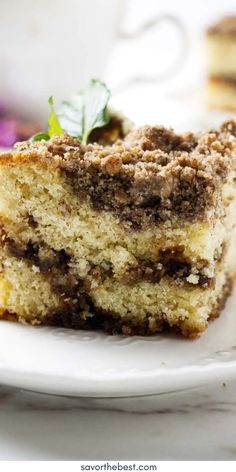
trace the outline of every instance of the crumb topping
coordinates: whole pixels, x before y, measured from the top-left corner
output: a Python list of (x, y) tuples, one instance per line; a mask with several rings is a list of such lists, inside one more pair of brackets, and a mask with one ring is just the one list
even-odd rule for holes
[(168, 129), (158, 126), (145, 126), (130, 132), (124, 140), (119, 140), (115, 144), (108, 146), (93, 144), (82, 145), (79, 140), (68, 135), (54, 137), (49, 141), (18, 143), (17, 148), (16, 159), (29, 161), (37, 159), (54, 165), (62, 170), (78, 196), (90, 202), (96, 210), (109, 210), (114, 212), (121, 220), (134, 227), (146, 226), (154, 222), (170, 218), (175, 215), (190, 219), (197, 219), (204, 215), (206, 209), (212, 207), (216, 210), (219, 202), (220, 194), (219, 190), (233, 165), (233, 158), (236, 152), (236, 120), (227, 120), (219, 129), (196, 135), (190, 134), (179, 135)]
[(225, 16), (219, 21), (215, 24), (209, 27), (207, 31), (208, 36), (209, 35), (219, 35), (236, 36), (236, 16)]

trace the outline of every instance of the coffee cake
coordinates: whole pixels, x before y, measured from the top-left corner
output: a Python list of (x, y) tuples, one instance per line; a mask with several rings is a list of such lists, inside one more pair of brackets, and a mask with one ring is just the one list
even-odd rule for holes
[(32, 324), (51, 324), (76, 328), (98, 328), (114, 333), (150, 335), (169, 327), (179, 331), (185, 336), (196, 337), (208, 326), (208, 320), (219, 314), (230, 291), (236, 267), (235, 210), (236, 121), (227, 121), (219, 129), (196, 135), (190, 133), (181, 135), (159, 126), (145, 126), (131, 131), (125, 138), (107, 146), (95, 143), (83, 145), (79, 140), (68, 135), (55, 136), (48, 141), (19, 143), (15, 151), (2, 154), (0, 160), (1, 275), (0, 282), (0, 308), (2, 317)]
[(207, 48), (208, 70), (207, 95), (208, 103), (210, 107), (221, 109), (236, 110), (236, 16), (229, 16), (223, 18), (217, 23), (209, 28), (207, 32)]

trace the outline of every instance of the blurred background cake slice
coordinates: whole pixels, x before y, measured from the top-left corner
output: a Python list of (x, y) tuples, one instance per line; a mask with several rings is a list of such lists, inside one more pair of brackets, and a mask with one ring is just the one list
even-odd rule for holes
[(210, 107), (225, 110), (236, 110), (236, 16), (226, 16), (217, 23), (208, 28), (207, 33), (207, 63), (208, 69), (207, 96), (208, 104)]

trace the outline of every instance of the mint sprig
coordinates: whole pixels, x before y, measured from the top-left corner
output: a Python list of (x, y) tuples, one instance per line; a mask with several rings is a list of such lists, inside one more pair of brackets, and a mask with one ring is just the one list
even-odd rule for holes
[(52, 137), (54, 135), (59, 135), (63, 134), (63, 128), (62, 128), (60, 123), (54, 106), (53, 97), (51, 96), (48, 101), (49, 104), (51, 108), (51, 112), (48, 121), (48, 125), (49, 125), (48, 129), (48, 133), (49, 137)]
[(93, 129), (101, 127), (105, 125), (109, 122), (109, 118), (107, 108), (107, 104), (109, 100), (110, 96), (110, 92), (104, 83), (96, 80), (91, 80), (89, 87), (85, 91), (82, 98), (83, 104), (83, 136), (82, 141), (86, 143)]
[(31, 137), (31, 139), (34, 143), (35, 142), (43, 140), (49, 140), (50, 138), (50, 136), (45, 132), (40, 132), (36, 134)]
[(104, 83), (98, 80), (92, 79), (85, 90), (77, 94), (69, 101), (63, 101), (56, 113), (53, 100), (53, 96), (49, 98), (49, 104), (51, 108), (51, 112), (49, 117), (48, 124), (49, 124), (47, 133), (42, 132), (32, 137), (32, 141), (39, 141), (43, 139), (47, 140), (54, 135), (60, 135), (66, 132), (70, 135), (76, 137), (86, 144), (92, 131), (96, 128), (104, 127), (108, 123), (110, 118), (107, 107), (110, 96), (110, 92)]

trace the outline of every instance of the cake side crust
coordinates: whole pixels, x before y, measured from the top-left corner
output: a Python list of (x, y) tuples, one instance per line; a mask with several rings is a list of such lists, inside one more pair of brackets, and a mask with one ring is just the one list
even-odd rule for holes
[(95, 330), (102, 330), (109, 334), (122, 334), (128, 336), (149, 336), (164, 332), (165, 333), (172, 332), (179, 333), (188, 338), (194, 339), (198, 338), (207, 327), (209, 322), (220, 316), (221, 313), (225, 306), (226, 302), (232, 291), (234, 279), (229, 277), (225, 284), (221, 295), (216, 301), (214, 305), (207, 321), (198, 325), (191, 325), (188, 321), (180, 320), (179, 324), (171, 325), (165, 320), (158, 318), (150, 325), (148, 318), (144, 320), (133, 320), (120, 318), (117, 314), (113, 314), (102, 309), (97, 310), (93, 308), (93, 316), (87, 317), (79, 317), (77, 313), (67, 311), (63, 311), (56, 313), (51, 316), (45, 317), (45, 319), (40, 321), (36, 319), (29, 321), (20, 318), (18, 314), (10, 312), (0, 309), (0, 319), (8, 321), (16, 322), (20, 321), (29, 324), (37, 325), (54, 326), (72, 329)]

